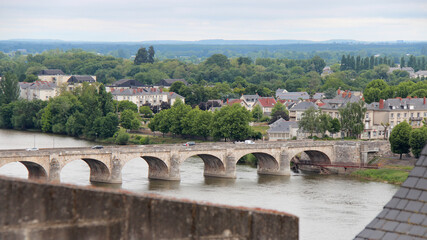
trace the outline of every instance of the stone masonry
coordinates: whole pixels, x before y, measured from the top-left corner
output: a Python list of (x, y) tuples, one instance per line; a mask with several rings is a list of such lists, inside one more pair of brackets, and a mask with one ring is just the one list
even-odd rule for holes
[(101, 239), (105, 240), (172, 239), (188, 240), (199, 239), (274, 239), (293, 240), (298, 239), (299, 233), (298, 217), (275, 211), (223, 206), (208, 204), (201, 204), (191, 201), (173, 199), (152, 195), (139, 195), (117, 190), (109, 190), (86, 187), (68, 186), (57, 184), (51, 184), (0, 177), (0, 240), (50, 240)]

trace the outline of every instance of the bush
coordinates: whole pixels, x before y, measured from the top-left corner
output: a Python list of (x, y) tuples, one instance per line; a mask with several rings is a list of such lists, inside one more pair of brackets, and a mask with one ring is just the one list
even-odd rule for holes
[(297, 140), (297, 137), (295, 135), (294, 138), (293, 136), (291, 140)]
[(120, 129), (115, 135), (115, 143), (120, 145), (124, 145), (127, 144), (128, 141), (130, 137), (130, 133), (129, 135), (125, 130), (126, 129)]
[(270, 117), (266, 116), (263, 116), (260, 120), (260, 122), (269, 122), (270, 121)]
[(146, 145), (150, 144), (150, 138), (148, 137), (142, 137), (140, 140), (140, 144), (142, 145)]

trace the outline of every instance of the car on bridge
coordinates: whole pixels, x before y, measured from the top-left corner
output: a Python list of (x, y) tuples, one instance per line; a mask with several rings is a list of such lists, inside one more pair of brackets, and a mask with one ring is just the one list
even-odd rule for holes
[(39, 149), (35, 147), (31, 148), (27, 148), (26, 151), (38, 151)]
[(93, 149), (102, 149), (105, 147), (101, 145), (96, 145), (91, 148)]
[(186, 142), (188, 143), (184, 143), (183, 146), (194, 146), (195, 144), (195, 142)]

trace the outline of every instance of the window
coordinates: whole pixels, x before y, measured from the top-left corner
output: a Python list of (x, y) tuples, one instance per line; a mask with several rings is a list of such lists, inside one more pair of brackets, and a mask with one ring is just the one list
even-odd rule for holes
[(369, 118), (369, 114), (367, 112), (366, 117), (367, 118)]
[(424, 112), (424, 117), (427, 117), (427, 112)]
[(420, 113), (418, 111), (417, 116), (418, 117), (420, 117)]
[(406, 118), (407, 117), (407, 113), (404, 113), (404, 117)]
[(392, 114), (391, 112), (391, 118), (395, 117), (394, 116), (393, 112)]
[(400, 118), (400, 113), (397, 113), (397, 117)]
[(415, 114), (411, 113), (411, 117), (415, 116), (413, 115)]

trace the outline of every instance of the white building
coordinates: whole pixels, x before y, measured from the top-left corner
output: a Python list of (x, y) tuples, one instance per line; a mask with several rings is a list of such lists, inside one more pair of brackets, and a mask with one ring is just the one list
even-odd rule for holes
[(159, 90), (154, 88), (148, 89), (141, 88), (129, 89), (120, 89), (110, 88), (114, 100), (120, 101), (127, 100), (135, 103), (138, 107), (142, 106), (147, 103), (153, 106), (160, 106), (162, 102), (166, 102), (173, 105), (178, 97), (183, 102), (185, 102), (185, 98), (173, 92), (163, 92)]
[(21, 82), (19, 83), (20, 87), (20, 98), (28, 100), (34, 100), (38, 99), (43, 100), (50, 100), (48, 99), (58, 95), (58, 89), (56, 85), (56, 83), (43, 81), (38, 81), (31, 83)]

